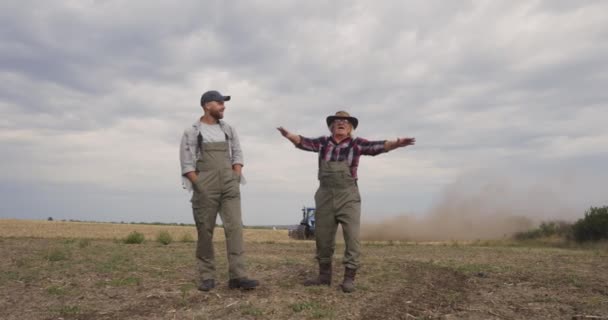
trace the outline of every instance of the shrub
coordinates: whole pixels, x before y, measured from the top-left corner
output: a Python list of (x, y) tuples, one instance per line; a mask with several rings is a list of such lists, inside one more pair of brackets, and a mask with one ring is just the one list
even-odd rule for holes
[(184, 233), (181, 238), (181, 242), (194, 242), (194, 239), (190, 233)]
[(519, 232), (514, 235), (514, 238), (518, 240), (527, 240), (543, 238), (554, 237), (560, 237), (570, 239), (572, 234), (572, 224), (564, 221), (550, 221), (546, 222), (542, 222), (538, 228), (523, 232)]
[(132, 231), (124, 240), (124, 243), (129, 244), (140, 244), (144, 242), (145, 238), (144, 234), (136, 231)]
[(577, 221), (573, 226), (574, 239), (579, 242), (592, 241), (598, 241), (604, 239), (608, 239), (608, 205), (603, 207), (592, 207), (585, 212), (585, 217)]
[(173, 242), (173, 239), (171, 235), (168, 231), (164, 230), (162, 232), (161, 230), (157, 236), (156, 240), (160, 243), (164, 245), (167, 245)]

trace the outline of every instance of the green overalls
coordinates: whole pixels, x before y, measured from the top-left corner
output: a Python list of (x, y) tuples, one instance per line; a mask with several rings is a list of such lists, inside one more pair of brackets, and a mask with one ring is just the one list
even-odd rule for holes
[(356, 181), (352, 175), (347, 161), (326, 161), (320, 159), (318, 176), (320, 185), (315, 195), (316, 211), (315, 215), (316, 223), (316, 258), (320, 264), (331, 263), (335, 247), (335, 240), (338, 224), (342, 225), (345, 244), (345, 249), (343, 261), (345, 267), (356, 270), (359, 266), (360, 246), (359, 238), (361, 203), (360, 196)]
[(225, 142), (202, 143), (201, 154), (196, 163), (196, 169), (198, 173), (198, 179), (194, 184), (192, 200), (193, 213), (198, 235), (196, 255), (201, 280), (214, 279), (215, 268), (214, 257), (214, 249), (212, 240), (218, 212), (219, 212), (224, 228), (229, 267), (229, 278), (233, 279), (245, 277), (240, 194), (239, 177), (232, 169), (229, 150), (229, 143)]

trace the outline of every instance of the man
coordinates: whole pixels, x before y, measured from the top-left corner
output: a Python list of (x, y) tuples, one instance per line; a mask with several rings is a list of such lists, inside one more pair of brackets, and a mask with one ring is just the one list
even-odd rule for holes
[(358, 137), (353, 139), (353, 131), (358, 125), (358, 119), (350, 116), (346, 111), (340, 111), (325, 119), (332, 136), (324, 136), (314, 139), (304, 137), (291, 133), (282, 127), (277, 128), (281, 134), (293, 143), (297, 148), (307, 151), (317, 152), (319, 156), (319, 166), (318, 177), (320, 185), (315, 195), (316, 211), (316, 229), (315, 233), (316, 247), (316, 258), (319, 264), (319, 274), (317, 278), (305, 281), (304, 285), (331, 285), (332, 275), (332, 259), (335, 248), (335, 240), (338, 224), (342, 226), (345, 244), (345, 249), (343, 262), (345, 266), (344, 277), (341, 287), (344, 292), (353, 292), (355, 288), (354, 283), (356, 272), (359, 267), (360, 246), (359, 237), (361, 200), (357, 184), (357, 170), (360, 156), (365, 155), (374, 156), (401, 147), (415, 144), (415, 138), (398, 138), (393, 141), (384, 140), (380, 141), (370, 141)]
[(225, 234), (229, 269), (229, 288), (253, 289), (259, 285), (258, 281), (246, 277), (244, 262), (240, 194), (239, 186), (243, 164), (243, 157), (237, 133), (234, 128), (223, 121), (225, 102), (230, 100), (231, 96), (225, 96), (214, 90), (205, 92), (201, 98), (201, 105), (205, 114), (191, 126), (186, 129), (181, 140), (180, 155), (181, 171), (185, 188), (193, 191), (191, 202), (198, 235), (196, 255), (200, 279), (199, 291), (209, 291), (215, 287), (215, 274), (214, 252), (212, 240), (218, 211), (222, 220)]

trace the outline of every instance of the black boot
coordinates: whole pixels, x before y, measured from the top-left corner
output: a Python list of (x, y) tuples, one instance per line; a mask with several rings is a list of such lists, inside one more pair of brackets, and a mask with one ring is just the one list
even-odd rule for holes
[(259, 281), (253, 279), (249, 279), (245, 277), (240, 278), (230, 279), (228, 285), (230, 289), (241, 289), (248, 290), (256, 288), (259, 284)]
[(342, 291), (348, 293), (355, 291), (355, 287), (354, 282), (356, 274), (356, 269), (351, 269), (345, 266), (344, 279), (341, 285)]
[(304, 282), (304, 286), (314, 286), (325, 285), (329, 286), (331, 285), (332, 275), (332, 266), (331, 262), (327, 263), (319, 264), (319, 275), (317, 278), (309, 279)]

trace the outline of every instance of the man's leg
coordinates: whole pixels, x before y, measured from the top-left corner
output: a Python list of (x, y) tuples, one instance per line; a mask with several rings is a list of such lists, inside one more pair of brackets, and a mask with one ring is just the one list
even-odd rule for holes
[(356, 272), (360, 264), (360, 242), (359, 238), (360, 230), (360, 221), (361, 205), (357, 190), (356, 194), (353, 191), (351, 198), (343, 207), (338, 215), (337, 219), (342, 226), (345, 245), (345, 249), (343, 262), (345, 267), (344, 280), (341, 286), (344, 292), (351, 292), (355, 290), (354, 283)]
[(196, 254), (198, 271), (201, 282), (199, 289), (204, 291), (208, 291), (214, 287), (215, 268), (213, 239), (213, 235), (216, 222), (219, 205), (219, 192), (212, 187), (217, 181), (217, 176), (210, 172), (200, 172), (198, 184), (195, 189), (192, 199), (193, 214), (198, 235)]
[(213, 283), (207, 280), (214, 280), (215, 274), (214, 252), (213, 243), (213, 234), (216, 222), (217, 211), (213, 209), (203, 208), (193, 208), (193, 212), (198, 236), (196, 254), (197, 264), (200, 280), (206, 283), (207, 290), (203, 289), (205, 292), (214, 286)]
[(335, 248), (335, 238), (338, 224), (335, 218), (335, 214), (332, 202), (332, 191), (329, 189), (320, 189), (315, 193), (315, 202), (316, 206), (315, 217), (315, 231), (316, 253), (316, 258), (319, 264), (319, 274), (318, 278), (309, 279), (305, 281), (304, 285), (330, 285), (332, 276), (332, 261)]
[(351, 269), (358, 269), (360, 262), (360, 242), (359, 238), (360, 232), (360, 202), (350, 202), (338, 216), (337, 220), (339, 221), (342, 227), (345, 244), (345, 249), (343, 263), (345, 266)]
[(226, 188), (223, 193), (220, 211), (221, 218), (223, 223), (226, 240), (226, 248), (228, 257), (229, 269), (229, 288), (235, 288), (251, 289), (258, 286), (258, 281), (246, 278), (246, 274), (244, 257), (243, 230), (241, 212), (241, 201), (238, 180), (233, 177), (233, 179), (226, 182)]
[(223, 223), (226, 241), (226, 246), (229, 268), (229, 279), (240, 278), (246, 276), (243, 252), (243, 236), (241, 212), (240, 196), (229, 195), (225, 195), (222, 200), (222, 205), (220, 209), (220, 215)]

